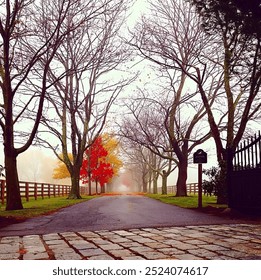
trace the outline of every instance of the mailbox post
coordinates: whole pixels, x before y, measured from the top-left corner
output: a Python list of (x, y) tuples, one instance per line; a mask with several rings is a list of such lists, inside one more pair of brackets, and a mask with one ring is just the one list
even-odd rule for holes
[(198, 208), (202, 209), (202, 165), (203, 163), (207, 163), (207, 153), (202, 150), (203, 149), (198, 149), (193, 155), (193, 162), (194, 164), (198, 164)]

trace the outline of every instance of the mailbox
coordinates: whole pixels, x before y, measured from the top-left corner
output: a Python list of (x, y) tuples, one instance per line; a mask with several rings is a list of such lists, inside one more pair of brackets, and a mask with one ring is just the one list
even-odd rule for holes
[(207, 163), (207, 153), (202, 150), (203, 149), (198, 149), (193, 155), (193, 163), (198, 164), (200, 164)]

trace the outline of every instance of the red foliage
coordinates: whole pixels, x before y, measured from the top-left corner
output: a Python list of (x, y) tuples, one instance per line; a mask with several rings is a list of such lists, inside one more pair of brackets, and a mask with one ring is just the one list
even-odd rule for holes
[(106, 150), (102, 144), (102, 138), (98, 137), (91, 146), (90, 148), (85, 151), (84, 157), (80, 173), (80, 179), (81, 179), (83, 183), (88, 183), (90, 178), (91, 181), (98, 182), (102, 187), (106, 183), (112, 178), (114, 174), (113, 169), (110, 163), (106, 162), (106, 156), (108, 155), (108, 151)]

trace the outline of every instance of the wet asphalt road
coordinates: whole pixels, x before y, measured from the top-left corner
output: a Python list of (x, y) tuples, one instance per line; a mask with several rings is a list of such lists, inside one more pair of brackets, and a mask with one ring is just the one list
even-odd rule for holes
[(142, 196), (120, 195), (122, 196), (107, 196), (101, 197), (66, 208), (62, 209), (55, 213), (47, 216), (32, 218), (20, 223), (9, 225), (5, 227), (0, 227), (0, 236), (23, 235), (42, 234), (75, 231), (116, 230), (123, 229), (173, 226), (200, 225), (217, 224), (221, 224), (242, 223), (247, 221), (238, 220), (224, 216), (216, 216), (199, 212), (194, 210), (185, 209), (170, 205)]

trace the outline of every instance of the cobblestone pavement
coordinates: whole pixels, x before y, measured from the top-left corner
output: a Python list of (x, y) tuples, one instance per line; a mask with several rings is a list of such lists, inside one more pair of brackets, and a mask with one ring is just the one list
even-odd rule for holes
[(146, 259), (151, 260), (158, 259), (203, 260), (210, 259), (220, 260), (229, 259), (261, 259), (261, 226), (256, 224), (232, 224), (228, 225), (214, 225), (196, 226), (153, 228), (149, 228), (107, 231), (109, 230), (76, 232), (55, 233), (42, 235), (18, 236), (0, 237), (0, 260), (44, 260), (48, 259), (53, 260), (110, 260), (114, 259), (121, 260), (133, 260)]

